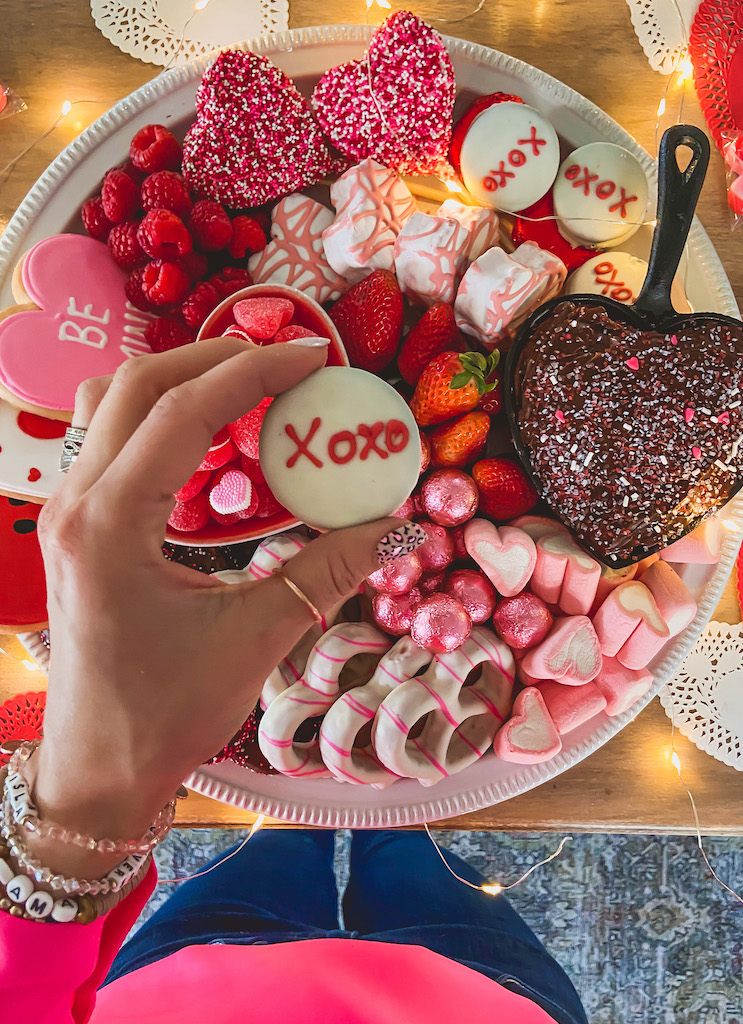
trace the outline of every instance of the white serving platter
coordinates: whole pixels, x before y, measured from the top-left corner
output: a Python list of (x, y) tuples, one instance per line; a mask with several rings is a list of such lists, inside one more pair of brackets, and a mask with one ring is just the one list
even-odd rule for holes
[[(675, 566), (700, 603), (694, 622), (653, 661), (654, 687), (624, 715), (611, 719), (601, 714), (567, 736), (560, 754), (544, 764), (525, 766), (506, 763), (489, 754), (458, 775), (425, 789), (417, 781), (401, 780), (385, 791), (324, 780), (295, 780), (282, 776), (263, 776), (229, 763), (202, 767), (186, 781), (191, 788), (225, 802), (294, 822), (337, 827), (387, 827), (440, 819), (503, 801), (544, 783), (591, 754), (629, 723), (675, 674), (711, 616), (734, 565), (741, 534), (727, 530), (718, 566)], [(95, 191), (104, 171), (124, 159), (131, 136), (145, 123), (166, 123), (180, 134), (194, 117), (194, 94), (207, 61), (198, 60), (156, 78), (119, 103), (76, 139), (44, 173), (17, 211), (0, 242), (0, 303), (11, 304), (10, 279), (14, 264), (30, 246), (53, 233), (82, 229), (75, 212), (83, 198)], [(444, 38), (455, 68), (460, 96), (501, 91), (518, 94), (550, 118), (567, 149), (597, 141), (614, 142), (632, 151), (641, 161), (652, 183), (656, 180), (656, 163), (619, 124), (581, 95), (537, 69), (500, 52), (466, 41)], [(287, 32), (246, 43), (244, 47), (267, 55), (290, 76), (307, 96), (319, 75), (332, 66), (361, 57), (373, 30), (367, 26), (330, 26)], [(695, 219), (679, 273), (693, 307), (738, 316), (736, 302), (721, 264), (702, 226)], [(625, 248), (647, 259), (651, 228), (642, 228)], [(722, 517), (743, 529), (743, 496), (727, 506)], [(26, 637), (44, 668), (49, 654), (34, 634)], [(7, 474), (0, 457), (0, 489)]]

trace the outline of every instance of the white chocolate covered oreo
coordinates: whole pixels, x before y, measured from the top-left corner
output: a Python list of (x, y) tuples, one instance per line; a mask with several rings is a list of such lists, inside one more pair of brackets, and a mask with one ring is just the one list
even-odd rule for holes
[[(595, 294), (605, 296), (626, 304), (634, 304), (641, 290), (647, 273), (648, 265), (646, 261), (625, 252), (602, 253), (589, 260), (571, 274), (566, 283), (565, 294)], [(692, 312), (692, 308), (679, 281), (674, 279), (671, 292), (672, 304), (678, 313)]]
[(557, 174), (553, 190), (554, 208), (560, 233), (571, 243), (588, 247), (609, 247), (621, 244), (633, 235), (644, 222), (648, 200), (648, 184), (644, 170), (635, 156), (624, 148), (614, 144), (601, 142), (587, 145), (574, 150), (563, 162)]
[(371, 521), (394, 513), (414, 490), (420, 471), (420, 444), (418, 427), (406, 402), (390, 385), (370, 372), (350, 367), (327, 367), (319, 370), (274, 400), (264, 418), (260, 436), (260, 461), (267, 483), (278, 501), (304, 522), (319, 529), (341, 528)]
[(516, 212), (531, 206), (547, 193), (555, 179), (560, 159), (559, 141), (555, 130), (543, 115), (527, 105), (512, 100), (494, 104), (483, 111), (474, 119), (463, 140), (460, 157), (461, 175), (468, 192), (480, 203), (507, 212)]

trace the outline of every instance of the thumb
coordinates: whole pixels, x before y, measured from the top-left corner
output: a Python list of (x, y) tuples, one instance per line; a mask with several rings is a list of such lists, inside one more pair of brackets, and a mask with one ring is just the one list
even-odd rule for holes
[(285, 565), (282, 573), (289, 578), (322, 614), (352, 596), (365, 578), (389, 560), (409, 554), (428, 540), (428, 535), (419, 525), (403, 519), (388, 518), (359, 526), (323, 534), (308, 545)]

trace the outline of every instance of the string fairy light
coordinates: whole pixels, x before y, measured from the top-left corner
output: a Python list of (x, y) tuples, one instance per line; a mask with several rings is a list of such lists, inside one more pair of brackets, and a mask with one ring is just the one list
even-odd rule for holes
[(202, 877), (208, 874), (225, 863), (230, 859), (240, 853), (256, 832), (263, 827), (265, 819), (265, 814), (259, 814), (247, 834), (238, 847), (221, 859), (216, 863), (203, 871), (190, 875), (178, 878), (168, 879), (158, 879), (158, 884), (163, 885), (180, 883)]
[(66, 116), (70, 113), (73, 107), (80, 104), (95, 103), (101, 102), (99, 100), (91, 99), (82, 99), (74, 101), (65, 100), (62, 105), (60, 112), (48, 128), (37, 137), (24, 149), (4, 166), (0, 170), (0, 177), (7, 174), (9, 175), (20, 160), (55, 130)]
[(189, 26), (198, 13), (202, 12), (209, 4), (211, 0), (196, 0), (192, 11), (184, 24), (176, 50), (160, 73), (161, 75), (170, 70), (173, 65), (181, 55), (184, 45), (186, 32)]
[(423, 822), (424, 828), (442, 862), (451, 875), (463, 884), (475, 890), (484, 892), (488, 895), (495, 896), (521, 885), (536, 869), (553, 861), (561, 854), (566, 844), (572, 841), (572, 836), (564, 836), (555, 850), (547, 857), (537, 862), (529, 868), (514, 882), (506, 884), (495, 882), (478, 885), (469, 881), (461, 876), (449, 865), (435, 840), (427, 823)]

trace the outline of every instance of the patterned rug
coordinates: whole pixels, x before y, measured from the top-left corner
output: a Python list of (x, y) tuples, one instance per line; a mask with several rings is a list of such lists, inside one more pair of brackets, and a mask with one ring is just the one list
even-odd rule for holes
[[(743, 1024), (743, 906), (717, 886), (706, 871), (693, 837), (576, 835), (556, 861), (538, 869), (522, 886), (509, 893), (512, 903), (571, 977), (582, 998), (591, 1024)], [(554, 850), (560, 838), (552, 835), (469, 832), (438, 832), (435, 837), (494, 881), (507, 883)], [(186, 876), (243, 837), (233, 830), (179, 830), (174, 830), (156, 853), (161, 878)], [(743, 839), (709, 838), (704, 846), (718, 874), (734, 888), (743, 889)], [(349, 833), (338, 832), (335, 869), (341, 894), (347, 879)], [(159, 887), (140, 919), (140, 924), (166, 899), (173, 886)]]

